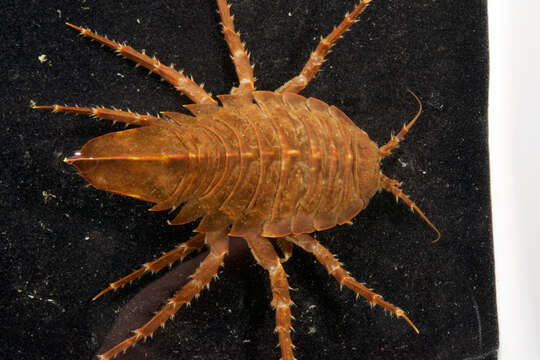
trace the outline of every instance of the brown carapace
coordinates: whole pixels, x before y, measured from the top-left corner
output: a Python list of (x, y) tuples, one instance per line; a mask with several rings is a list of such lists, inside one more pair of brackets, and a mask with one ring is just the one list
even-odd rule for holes
[[(421, 113), (421, 103), (415, 95), (420, 107), (416, 116), (383, 146), (379, 147), (340, 110), (319, 100), (298, 95), (316, 74), (333, 44), (354, 22), (371, 0), (362, 0), (327, 37), (323, 38), (299, 74), (275, 91), (257, 91), (254, 85), (253, 66), (236, 30), (227, 0), (217, 0), (224, 35), (232, 56), (239, 83), (228, 95), (217, 96), (218, 102), (186, 75), (124, 44), (120, 44), (84, 28), (68, 24), (83, 35), (111, 48), (118, 54), (157, 74), (194, 102), (186, 107), (193, 115), (164, 111), (159, 117), (100, 107), (90, 108), (55, 105), (36, 108), (91, 116), (137, 126), (131, 129), (112, 133), (92, 139), (73, 157), (66, 159), (95, 188), (136, 198), (156, 204), (150, 210), (180, 210), (169, 223), (179, 225), (201, 219), (194, 236), (163, 256), (142, 266), (139, 270), (112, 284), (94, 298), (120, 287), (148, 273), (154, 273), (205, 246), (209, 248), (209, 252), (187, 284), (172, 297), (157, 314), (125, 340), (101, 355), (101, 359), (110, 359), (150, 336), (184, 305), (190, 303), (217, 274), (227, 253), (230, 236), (245, 238), (256, 260), (269, 274), (273, 297), (271, 303), (276, 313), (276, 327), (283, 360), (294, 359), (293, 351), (289, 285), (282, 263), (290, 258), (294, 244), (313, 254), (337, 281), (369, 301), (404, 319), (414, 330), (418, 331), (403, 311), (352, 278), (328, 250), (308, 234), (347, 223), (366, 207), (374, 194), (381, 190), (390, 192), (416, 212), (438, 233), (437, 229), (399, 188), (400, 183), (382, 174), (379, 164), (402, 140)], [(284, 257), (280, 258), (275, 249), (276, 244), (281, 247)]]

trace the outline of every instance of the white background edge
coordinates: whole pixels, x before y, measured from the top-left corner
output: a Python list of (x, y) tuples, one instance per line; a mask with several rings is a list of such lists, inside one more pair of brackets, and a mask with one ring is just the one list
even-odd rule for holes
[(540, 65), (540, 2), (528, 0), (509, 1), (493, 0), (488, 2), (489, 39), (490, 53), (489, 122), (489, 139), (496, 279), (500, 341), (500, 360), (522, 359), (540, 359), (540, 237)]

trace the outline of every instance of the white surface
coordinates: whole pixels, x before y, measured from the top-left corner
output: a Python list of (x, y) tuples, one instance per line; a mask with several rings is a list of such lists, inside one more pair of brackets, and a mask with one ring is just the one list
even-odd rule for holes
[(489, 132), (492, 198), (494, 227), (496, 279), (500, 334), (500, 360), (523, 359), (540, 359), (540, 157), (540, 2), (529, 0), (507, 1), (493, 0), (488, 2), (490, 54)]

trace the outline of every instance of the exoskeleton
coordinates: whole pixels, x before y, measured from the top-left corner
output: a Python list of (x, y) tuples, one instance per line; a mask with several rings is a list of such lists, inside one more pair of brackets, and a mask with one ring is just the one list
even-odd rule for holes
[[(133, 335), (99, 357), (110, 359), (151, 335), (184, 305), (190, 303), (217, 274), (227, 253), (230, 235), (244, 238), (257, 262), (268, 271), (273, 295), (272, 304), (276, 313), (276, 330), (284, 360), (294, 359), (291, 326), (289, 285), (282, 262), (289, 258), (295, 245), (313, 254), (338, 282), (369, 301), (404, 319), (418, 331), (403, 311), (352, 278), (330, 252), (309, 234), (349, 222), (366, 207), (373, 195), (380, 190), (388, 191), (404, 202), (438, 232), (415, 204), (401, 190), (397, 181), (382, 174), (379, 164), (401, 141), (420, 115), (421, 107), (415, 117), (384, 145), (379, 147), (339, 109), (314, 98), (306, 98), (298, 94), (315, 76), (333, 44), (356, 20), (371, 0), (362, 0), (327, 37), (322, 39), (299, 74), (274, 91), (260, 91), (255, 88), (253, 70), (249, 57), (234, 26), (229, 6), (225, 0), (217, 0), (224, 35), (232, 56), (239, 83), (229, 94), (212, 97), (189, 77), (154, 58), (81, 27), (67, 24), (83, 35), (111, 48), (120, 55), (155, 73), (193, 101), (187, 108), (192, 115), (176, 112), (164, 112), (159, 116), (143, 115), (132, 112), (100, 107), (91, 108), (54, 105), (35, 107), (68, 113), (83, 114), (136, 126), (127, 130), (110, 133), (90, 140), (75, 156), (65, 159), (95, 188), (136, 198), (156, 204), (150, 210), (179, 210), (170, 223), (180, 225), (200, 219), (195, 236), (169, 252), (103, 290), (96, 298), (147, 273), (155, 272), (182, 259), (193, 251), (206, 246), (209, 252), (189, 281), (143, 326), (135, 330)], [(285, 257), (278, 257), (274, 245), (281, 247)]]

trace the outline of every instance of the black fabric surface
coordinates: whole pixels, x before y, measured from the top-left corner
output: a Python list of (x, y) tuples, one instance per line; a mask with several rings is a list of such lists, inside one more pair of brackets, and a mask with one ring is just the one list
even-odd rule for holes
[[(404, 182), (403, 188), (442, 232), (440, 241), (432, 245), (436, 234), (417, 216), (387, 193), (377, 194), (351, 226), (342, 226), (317, 234), (317, 239), (337, 255), (351, 274), (406, 311), (421, 331), (418, 336), (403, 320), (391, 318), (339, 286), (311, 256), (297, 249), (285, 266), (292, 287), (295, 354), (300, 359), (496, 359), (498, 343), (490, 211), (486, 118), (488, 65), (486, 2), (373, 1), (356, 25), (337, 43), (320, 73), (303, 93), (337, 106), (381, 145), (417, 112), (417, 104), (406, 89), (411, 89), (423, 100), (424, 112), (399, 149), (383, 162), (383, 173)], [(106, 286), (188, 238), (195, 224), (179, 227), (166, 226), (167, 213), (148, 213), (149, 204), (89, 188), (62, 159), (78, 150), (88, 139), (124, 127), (87, 118), (32, 110), (29, 103), (101, 105), (142, 112), (178, 111), (188, 100), (158, 78), (92, 43), (64, 25), (65, 21), (91, 28), (182, 68), (214, 94), (228, 93), (236, 78), (221, 31), (214, 1), (154, 1), (150, 4), (142, 1), (108, 1), (2, 2), (1, 62), (3, 76), (1, 123), (0, 232), (1, 242), (0, 353), (4, 359), (90, 359), (102, 345), (113, 344), (151, 315), (196, 266), (201, 254), (169, 272), (149, 277), (92, 303), (91, 298)], [(268, 275), (258, 267), (240, 240), (233, 240), (234, 250), (218, 280), (153, 338), (118, 359), (279, 359)], [(357, 1), (232, 1), (236, 24), (252, 55), (259, 89), (273, 90), (298, 73), (321, 36), (328, 34)], [(127, 313), (121, 309), (133, 298)]]

